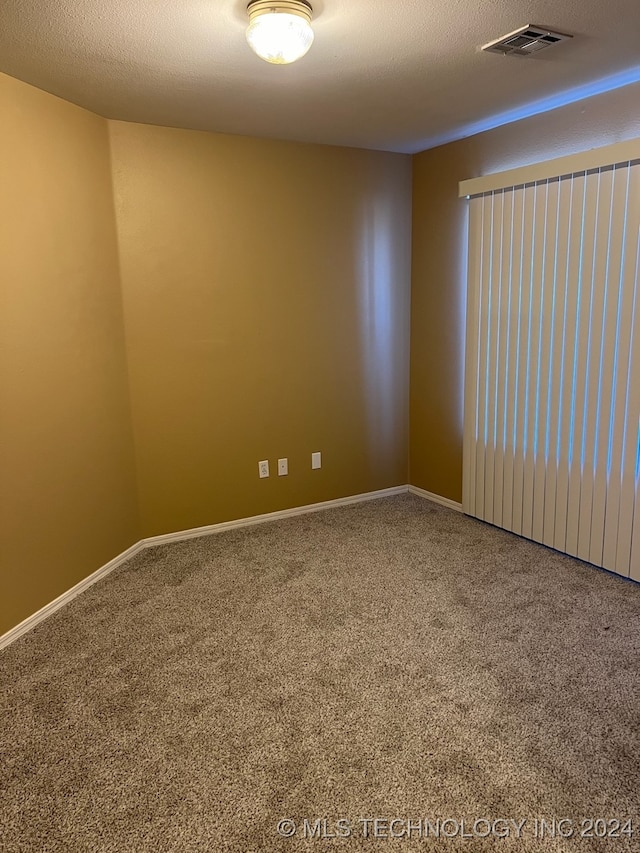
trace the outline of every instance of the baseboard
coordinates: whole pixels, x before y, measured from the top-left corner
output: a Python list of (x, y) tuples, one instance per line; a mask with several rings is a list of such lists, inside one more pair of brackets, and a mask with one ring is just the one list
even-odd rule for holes
[(406, 485), (399, 486), (269, 513), (188, 530), (147, 538), (136, 543), (83, 580), (0, 637), (0, 650), (12, 643), (112, 571), (127, 561), (141, 550), (172, 542), (210, 535), (230, 529), (245, 527), (289, 517), (301, 515), (404, 493), (410, 488)]
[(152, 547), (173, 542), (215, 534), (226, 530), (251, 526), (271, 521), (322, 511), (328, 509), (406, 493), (410, 487), (403, 485), (394, 487), (292, 508), (264, 514), (176, 532), (152, 537), (142, 540), (143, 547)]
[(462, 512), (462, 504), (427, 491), (413, 485), (409, 485), (408, 490), (410, 493), (439, 504), (446, 507), (459, 512)]
[(70, 589), (26, 619), (0, 637), (0, 651), (4, 648), (35, 627), (55, 612), (64, 606), (92, 585), (106, 576), (115, 569), (126, 562), (144, 547), (142, 542), (138, 542), (81, 581)]

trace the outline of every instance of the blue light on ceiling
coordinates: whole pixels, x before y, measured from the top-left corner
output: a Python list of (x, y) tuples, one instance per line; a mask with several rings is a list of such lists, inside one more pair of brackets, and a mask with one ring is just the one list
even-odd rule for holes
[(631, 68), (589, 83), (570, 88), (551, 96), (545, 97), (463, 126), (450, 133), (425, 140), (416, 150), (417, 152), (462, 139), (562, 107), (577, 102), (636, 83), (640, 82), (640, 64)]

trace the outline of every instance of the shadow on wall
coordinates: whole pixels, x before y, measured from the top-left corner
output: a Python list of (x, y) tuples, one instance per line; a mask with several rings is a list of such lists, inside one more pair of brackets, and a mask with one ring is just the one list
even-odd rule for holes
[(405, 287), (403, 277), (406, 261), (402, 254), (405, 223), (393, 219), (395, 211), (384, 196), (379, 196), (362, 211), (362, 226), (358, 275), (358, 300), (362, 365), (362, 385), (366, 414), (368, 455), (379, 463), (393, 464), (393, 460), (383, 458), (396, 448), (397, 436), (406, 435), (408, 390), (402, 378), (408, 370), (408, 328), (409, 290), (407, 286), (406, 299), (398, 298), (398, 291)]

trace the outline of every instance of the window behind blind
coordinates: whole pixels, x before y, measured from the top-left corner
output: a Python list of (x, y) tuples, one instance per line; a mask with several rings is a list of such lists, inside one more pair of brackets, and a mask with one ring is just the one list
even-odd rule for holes
[(468, 514), (640, 581), (640, 346), (638, 282), (640, 255), (640, 161), (630, 160), (613, 165), (484, 192), (469, 199), (469, 270), (466, 357), (463, 508)]

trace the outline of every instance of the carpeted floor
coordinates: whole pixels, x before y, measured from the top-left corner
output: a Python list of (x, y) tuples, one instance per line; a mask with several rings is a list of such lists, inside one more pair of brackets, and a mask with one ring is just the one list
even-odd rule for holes
[[(158, 853), (411, 850), (640, 851), (640, 587), (633, 584), (408, 494), (147, 550), (0, 654), (0, 850), (34, 853)], [(594, 825), (592, 832), (620, 836), (597, 841), (587, 838), (590, 818), (622, 821)], [(276, 828), (282, 818), (295, 821), (295, 835), (285, 839)], [(623, 833), (625, 820), (632, 819), (633, 839)], [(567, 820), (552, 839), (553, 820)]]

